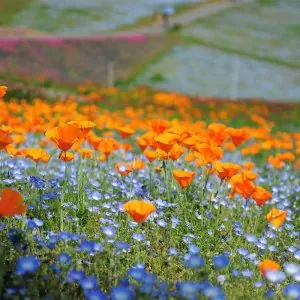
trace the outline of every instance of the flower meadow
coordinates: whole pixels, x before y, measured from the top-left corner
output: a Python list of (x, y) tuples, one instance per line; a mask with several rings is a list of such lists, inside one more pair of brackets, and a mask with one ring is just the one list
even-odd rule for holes
[(84, 101), (79, 103), (70, 97), (53, 101), (37, 98), (24, 100), (11, 97), (5, 86), (0, 86), (0, 165), (1, 186), (0, 199), (0, 299), (111, 299), (116, 300), (141, 299), (300, 299), (300, 175), (299, 106), (274, 106), (257, 102), (251, 103), (192, 99), (184, 95), (140, 88), (128, 92), (111, 88), (93, 90), (87, 86), (78, 87)]

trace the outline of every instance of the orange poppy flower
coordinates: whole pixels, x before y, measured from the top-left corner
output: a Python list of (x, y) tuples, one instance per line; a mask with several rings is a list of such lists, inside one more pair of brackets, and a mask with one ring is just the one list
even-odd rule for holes
[(156, 207), (151, 203), (146, 201), (140, 200), (132, 200), (130, 201), (125, 203), (124, 206), (125, 211), (129, 214), (134, 221), (138, 223), (144, 222), (150, 214), (156, 211)]
[(13, 135), (12, 138), (13, 142), (17, 145), (18, 145), (26, 141), (26, 136), (21, 134), (17, 134), (19, 135)]
[(250, 170), (243, 170), (242, 173), (248, 180), (253, 181), (258, 177), (258, 174)]
[(99, 152), (100, 150), (106, 158), (107, 159), (111, 153), (112, 153), (118, 149), (119, 149), (119, 145), (117, 141), (115, 139), (111, 138), (109, 139), (103, 139), (101, 143), (99, 144), (98, 148)]
[(50, 160), (50, 156), (44, 149), (40, 148), (26, 148), (22, 151), (25, 158), (28, 158), (32, 160), (37, 163), (41, 161), (41, 162), (46, 163)]
[(250, 136), (247, 130), (243, 128), (235, 129), (237, 128), (228, 128), (227, 131), (234, 145), (237, 147), (244, 142), (249, 139)]
[(67, 162), (72, 161), (74, 158), (74, 154), (70, 152), (61, 152), (59, 156), (59, 157), (62, 161)]
[(248, 179), (242, 174), (237, 174), (233, 176), (232, 176), (230, 180), (230, 183), (233, 189), (231, 193), (228, 195), (231, 197), (236, 193), (240, 194), (243, 198), (247, 199), (252, 196), (252, 195), (255, 191), (255, 186), (252, 181)]
[(185, 188), (189, 186), (192, 182), (196, 174), (195, 172), (186, 171), (178, 170), (178, 169), (173, 171), (173, 176), (178, 183), (182, 188)]
[(224, 180), (228, 180), (234, 175), (239, 172), (239, 170), (242, 168), (238, 165), (233, 163), (225, 162), (216, 162), (214, 165), (214, 170), (216, 171), (219, 178)]
[(185, 157), (185, 161), (188, 162), (192, 162), (195, 158), (195, 157), (193, 153), (187, 153)]
[(141, 150), (144, 151), (148, 146), (152, 146), (154, 137), (158, 136), (156, 135), (158, 134), (152, 131), (150, 131), (139, 137), (138, 138), (137, 136), (136, 141)]
[(54, 142), (58, 148), (64, 152), (68, 151), (78, 139), (79, 133), (78, 128), (72, 125), (68, 124), (66, 125), (57, 127), (46, 132), (46, 137)]
[(23, 203), (22, 195), (18, 192), (8, 188), (4, 188), (6, 189), (3, 189), (0, 195), (0, 217), (13, 216), (17, 214), (21, 214), (25, 213), (27, 208), (26, 207)]
[(174, 134), (168, 133), (163, 133), (154, 138), (154, 142), (152, 146), (153, 147), (156, 149), (160, 149), (168, 153), (172, 149), (173, 145), (177, 142), (178, 136)]
[(252, 162), (243, 162), (242, 165), (244, 168), (250, 170), (254, 168), (255, 166), (256, 165)]
[(14, 157), (19, 156), (23, 156), (23, 152), (15, 147), (13, 144), (8, 144), (10, 145), (7, 145), (4, 149), (8, 155)]
[(104, 139), (101, 137), (99, 137), (94, 134), (90, 134), (87, 138), (87, 142), (96, 150), (98, 150), (100, 144)]
[(135, 131), (129, 126), (121, 126), (123, 127), (118, 127), (117, 130), (123, 139), (124, 139), (132, 135), (132, 133), (133, 135)]
[(185, 149), (176, 143), (177, 144), (174, 144), (170, 151), (168, 155), (169, 158), (174, 161), (180, 158), (183, 153), (185, 152)]
[(275, 227), (277, 228), (281, 226), (285, 221), (287, 214), (287, 212), (282, 210), (280, 210), (276, 208), (272, 208), (272, 209), (266, 216), (267, 220)]
[(146, 166), (144, 162), (140, 160), (134, 160), (131, 165), (132, 167), (132, 169), (137, 171), (145, 168)]
[(115, 166), (116, 171), (123, 176), (127, 176), (128, 174), (132, 172), (132, 168), (131, 164), (127, 163), (119, 162), (120, 163), (116, 163)]
[(93, 150), (86, 148), (84, 148), (80, 150), (81, 157), (85, 159), (88, 158), (90, 158), (94, 152)]
[(264, 204), (267, 201), (272, 198), (272, 193), (269, 191), (260, 186), (256, 186), (254, 193), (253, 192), (252, 197), (255, 201), (258, 206), (260, 206)]
[(94, 122), (88, 121), (83, 121), (79, 122), (75, 121), (72, 121), (67, 123), (79, 129), (78, 134), (79, 132), (78, 138), (82, 138), (82, 139), (86, 140), (91, 131), (96, 125)]
[(1, 150), (13, 142), (12, 138), (10, 137), (8, 133), (1, 130), (0, 131), (0, 150)]
[(151, 120), (149, 123), (150, 127), (151, 125), (152, 130), (158, 134), (162, 134), (166, 129), (170, 127), (170, 122), (166, 120)]
[(159, 159), (163, 160), (167, 160), (168, 158), (168, 153), (160, 149), (156, 149), (156, 152), (159, 158)]
[(7, 91), (8, 87), (6, 86), (0, 86), (0, 98), (3, 98), (5, 95)]
[(208, 128), (209, 141), (212, 146), (217, 146), (217, 147), (222, 145), (228, 137), (228, 134), (226, 130), (227, 129), (225, 125), (223, 124), (221, 124), (213, 123), (209, 125)]
[(280, 265), (276, 262), (272, 260), (264, 260), (260, 262), (258, 266), (262, 275), (263, 276), (265, 277), (267, 271), (273, 271), (278, 270), (280, 269)]
[(150, 150), (146, 149), (143, 153), (150, 163), (151, 163), (157, 159), (158, 157), (158, 156), (157, 152)]
[(223, 154), (223, 150), (219, 147), (215, 147), (210, 145), (206, 143), (198, 143), (200, 144), (196, 144), (194, 148), (194, 153), (195, 157), (199, 158), (203, 163), (203, 165), (211, 164), (213, 162), (222, 158)]

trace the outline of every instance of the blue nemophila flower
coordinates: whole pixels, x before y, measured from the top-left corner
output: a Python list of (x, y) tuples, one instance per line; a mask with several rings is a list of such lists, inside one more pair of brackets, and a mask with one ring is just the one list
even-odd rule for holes
[(187, 281), (183, 282), (178, 282), (176, 285), (178, 292), (180, 296), (181, 297), (185, 299), (198, 299), (198, 293), (199, 293), (201, 288), (199, 283), (194, 282), (190, 281)]
[(195, 269), (203, 267), (205, 262), (204, 261), (203, 257), (200, 256), (195, 254), (186, 254), (184, 258), (184, 264), (186, 267), (191, 269)]
[(126, 252), (130, 251), (130, 244), (127, 243), (122, 241), (117, 241), (115, 245), (116, 247), (116, 253)]
[(80, 285), (83, 290), (94, 290), (98, 288), (98, 284), (97, 280), (95, 276), (89, 276), (80, 279), (79, 282)]
[(138, 281), (142, 281), (144, 277), (147, 273), (146, 272), (143, 268), (138, 268), (132, 267), (134, 268), (130, 268), (128, 272), (128, 275), (134, 279), (134, 280)]
[(268, 270), (264, 273), (266, 274), (266, 279), (267, 279), (272, 282), (275, 283), (279, 283), (283, 281), (284, 279), (285, 281), (286, 276), (284, 272), (277, 270)]
[(290, 275), (294, 275), (298, 273), (300, 273), (300, 265), (293, 263), (285, 263), (284, 265), (284, 269), (286, 273)]
[(220, 269), (224, 268), (228, 266), (230, 262), (227, 256), (222, 255), (218, 255), (214, 257), (213, 256), (212, 262), (213, 260), (213, 264), (216, 269)]
[(108, 226), (106, 227), (102, 227), (102, 231), (107, 237), (112, 238), (115, 236), (116, 232), (115, 228), (111, 227), (112, 226)]
[(221, 287), (217, 286), (208, 286), (210, 287), (206, 287), (203, 291), (203, 294), (209, 298), (210, 299), (216, 299), (220, 300), (224, 299), (225, 300), (225, 295)]
[(67, 275), (67, 281), (70, 283), (78, 282), (84, 278), (85, 278), (85, 274), (84, 271), (80, 270), (77, 270), (73, 269), (75, 270), (70, 270)]
[(53, 263), (49, 265), (50, 271), (51, 269), (54, 273), (59, 274), (61, 273), (61, 269), (56, 265), (58, 264)]
[(253, 276), (253, 272), (251, 270), (247, 269), (242, 271), (242, 275), (246, 278), (251, 278)]
[(265, 297), (268, 299), (273, 299), (275, 296), (275, 291), (274, 290), (270, 288), (270, 289), (267, 290), (265, 294)]
[(232, 275), (235, 277), (237, 277), (241, 275), (241, 271), (235, 269), (233, 270), (232, 271)]
[(296, 299), (294, 300), (300, 299), (300, 285), (294, 284), (289, 284), (284, 290), (284, 292), (283, 290), (284, 295), (288, 297), (288, 299)]
[(167, 226), (167, 222), (166, 221), (162, 219), (158, 219), (156, 222), (159, 227), (161, 227), (165, 228)]
[(120, 286), (116, 286), (118, 287), (115, 287), (111, 290), (110, 297), (111, 300), (131, 300), (135, 299), (135, 296), (132, 290), (128, 287)]
[(69, 263), (71, 260), (71, 256), (67, 253), (60, 253), (57, 257), (57, 259), (58, 263), (63, 264), (69, 264)]
[(27, 220), (27, 228), (29, 229), (33, 229), (43, 226), (43, 221), (36, 218), (32, 219), (34, 220)]
[(85, 292), (85, 296), (87, 300), (106, 300), (107, 298), (104, 293), (103, 294), (100, 290), (96, 289), (94, 290), (86, 290)]
[(78, 248), (78, 250), (90, 253), (91, 254), (95, 252), (101, 252), (103, 251), (103, 247), (100, 244), (93, 241), (89, 241), (85, 240), (83, 241), (82, 241)]
[(188, 247), (188, 249), (189, 253), (194, 254), (198, 254), (200, 252), (200, 248), (197, 246), (193, 244), (190, 244)]
[(20, 257), (17, 262), (16, 272), (18, 275), (22, 275), (35, 273), (38, 269), (40, 264), (38, 259), (34, 256), (22, 256), (24, 257)]
[(45, 188), (46, 184), (46, 181), (36, 176), (30, 176), (30, 182), (34, 184), (32, 185), (37, 189), (41, 189)]
[(144, 241), (145, 239), (146, 238), (142, 235), (144, 234), (138, 233), (134, 233), (132, 236), (132, 238), (138, 241)]

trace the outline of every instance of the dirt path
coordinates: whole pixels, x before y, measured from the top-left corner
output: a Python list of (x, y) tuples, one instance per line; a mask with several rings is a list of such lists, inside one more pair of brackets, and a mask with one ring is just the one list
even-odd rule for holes
[[(221, 0), (216, 2), (210, 3), (204, 3), (198, 7), (170, 18), (170, 24), (180, 24), (181, 26), (185, 26), (190, 24), (198, 19), (207, 17), (218, 13), (224, 10), (231, 8), (241, 6), (255, 1), (257, 0)], [(131, 30), (110, 32), (93, 35), (94, 36), (108, 37), (127, 36), (137, 34), (162, 34), (166, 31), (161, 24), (154, 24), (135, 28)], [(45, 32), (40, 31), (32, 29), (14, 28), (0, 26), (0, 37), (12, 37), (39, 38), (43, 36), (52, 36)], [(68, 38), (72, 38), (71, 36)]]
[[(224, 10), (240, 6), (254, 2), (255, 0), (223, 0), (216, 3), (207, 4), (200, 7), (174, 17), (170, 19), (170, 24), (179, 24), (182, 26), (186, 26), (198, 20), (199, 19), (207, 17), (218, 13)], [(161, 34), (165, 31), (162, 24), (153, 24), (155, 25), (147, 26), (135, 29), (132, 33), (156, 34)], [(117, 32), (112, 34), (129, 34), (129, 32)]]

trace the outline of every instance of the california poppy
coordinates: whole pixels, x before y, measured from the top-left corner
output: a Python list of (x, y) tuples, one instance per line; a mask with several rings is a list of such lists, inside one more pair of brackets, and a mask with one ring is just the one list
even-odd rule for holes
[(145, 168), (146, 167), (145, 163), (141, 160), (134, 160), (131, 165), (133, 170), (136, 170), (137, 171)]
[(86, 140), (91, 131), (91, 129), (95, 127), (97, 125), (93, 122), (89, 121), (83, 121), (79, 122), (75, 121), (70, 121), (72, 122), (67, 123), (79, 129), (78, 134), (79, 132), (78, 138), (82, 138), (82, 139)]
[(18, 214), (22, 214), (26, 212), (26, 207), (23, 203), (22, 195), (18, 192), (8, 188), (4, 188), (6, 189), (3, 189), (0, 195), (0, 217), (11, 216)]
[(120, 163), (116, 163), (115, 166), (116, 171), (123, 176), (125, 176), (132, 172), (132, 168), (131, 164), (127, 163), (119, 162)]
[(50, 157), (50, 156), (44, 149), (40, 148), (26, 148), (22, 150), (24, 157), (28, 158), (32, 160), (37, 163), (41, 161), (41, 162), (46, 163), (49, 161)]
[(152, 130), (158, 134), (159, 134), (163, 133), (166, 129), (170, 127), (170, 122), (166, 120), (151, 120), (149, 123), (150, 127), (151, 125)]
[(125, 203), (124, 206), (125, 211), (129, 214), (134, 221), (138, 223), (144, 222), (150, 214), (156, 211), (156, 207), (151, 203), (146, 201), (140, 200), (132, 200)]
[(68, 151), (78, 139), (79, 133), (78, 128), (69, 124), (66, 125), (57, 127), (53, 129), (47, 131), (45, 135), (48, 138), (54, 142), (58, 148), (64, 152)]
[(179, 170), (178, 169), (173, 171), (173, 176), (178, 183), (182, 188), (185, 188), (189, 186), (193, 180), (194, 176), (195, 178), (196, 173), (194, 172)]
[(277, 228), (281, 226), (285, 221), (287, 214), (287, 212), (282, 210), (280, 210), (276, 208), (272, 208), (272, 209), (266, 216), (267, 220), (275, 227)]
[(185, 151), (185, 149), (178, 144), (176, 142), (176, 145), (175, 143), (168, 154), (168, 156), (171, 160), (175, 160), (174, 161), (180, 158), (181, 156)]
[(154, 138), (154, 142), (152, 146), (153, 147), (156, 149), (160, 149), (168, 153), (172, 148), (175, 143), (177, 142), (178, 136), (174, 134), (168, 133), (163, 133)]
[(151, 163), (158, 158), (158, 155), (156, 151), (152, 151), (152, 150), (147, 149), (143, 152), (148, 161)]
[(216, 162), (214, 165), (214, 170), (216, 171), (219, 178), (224, 180), (228, 180), (234, 175), (239, 172), (239, 170), (242, 168), (238, 165), (233, 163), (227, 162)]
[(252, 195), (255, 191), (255, 186), (251, 180), (247, 179), (247, 177), (242, 174), (237, 174), (233, 176), (232, 176), (230, 180), (230, 183), (233, 189), (229, 195), (231, 197), (236, 193), (240, 194), (243, 198), (247, 199), (252, 196)]
[(228, 134), (226, 130), (226, 126), (223, 124), (222, 124), (213, 123), (208, 126), (208, 134), (210, 139), (209, 141), (212, 146), (217, 146), (217, 147), (221, 146), (228, 137)]
[(247, 130), (243, 128), (235, 129), (237, 128), (228, 128), (227, 131), (233, 143), (236, 147), (243, 143), (244, 142), (249, 139), (250, 136)]
[(212, 146), (206, 143), (199, 143), (194, 146), (194, 153), (195, 157), (203, 163), (202, 165), (205, 165), (210, 164), (217, 160), (222, 158), (223, 154), (223, 150), (219, 147)]
[(104, 139), (101, 137), (97, 136), (94, 134), (90, 134), (87, 138), (87, 142), (96, 150), (98, 150), (100, 144)]
[(280, 265), (276, 262), (272, 260), (264, 260), (260, 262), (258, 266), (259, 266), (260, 271), (262, 275), (263, 276), (265, 277), (267, 271), (273, 271), (278, 270), (280, 269)]
[(59, 156), (59, 157), (62, 161), (67, 162), (72, 161), (74, 158), (74, 154), (70, 152), (61, 152)]
[(272, 193), (269, 191), (260, 186), (256, 186), (255, 189), (254, 194), (253, 192), (252, 197), (255, 201), (258, 206), (260, 206), (262, 205), (272, 197)]
[(0, 86), (0, 98), (3, 98), (4, 97), (6, 93), (8, 88), (6, 87), (8, 86)]
[(134, 133), (134, 130), (129, 126), (121, 126), (123, 127), (118, 127), (117, 130), (123, 139), (124, 139), (130, 136)]
[(0, 130), (0, 150), (4, 148), (8, 145), (12, 143), (13, 141), (11, 137), (10, 137), (8, 133), (2, 130)]

